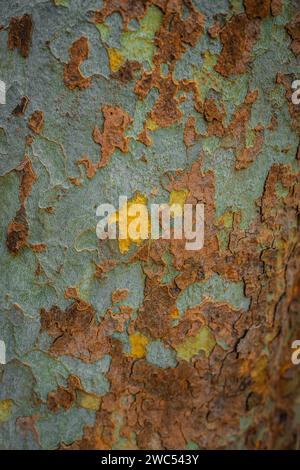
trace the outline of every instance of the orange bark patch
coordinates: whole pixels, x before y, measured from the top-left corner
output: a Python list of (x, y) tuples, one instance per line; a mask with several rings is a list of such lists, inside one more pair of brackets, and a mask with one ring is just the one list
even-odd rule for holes
[(193, 116), (189, 116), (187, 120), (184, 127), (183, 135), (183, 139), (184, 145), (188, 148), (192, 146), (199, 139), (199, 135), (196, 129), (196, 120)]
[(114, 291), (112, 294), (112, 303), (115, 304), (120, 302), (128, 297), (128, 289), (121, 289)]
[(97, 164), (95, 164), (92, 162), (91, 161), (87, 155), (84, 155), (81, 159), (77, 161), (77, 164), (83, 164), (86, 169), (86, 174), (89, 179), (92, 179), (95, 174), (97, 170)]
[(137, 140), (144, 144), (144, 145), (149, 147), (150, 146), (152, 145), (152, 139), (149, 137), (146, 126), (145, 125), (147, 123), (144, 123), (144, 128), (142, 130), (138, 135)]
[(91, 77), (85, 77), (80, 70), (80, 66), (83, 61), (87, 59), (89, 54), (88, 41), (86, 37), (81, 37), (72, 44), (69, 50), (69, 54), (70, 58), (69, 62), (65, 64), (64, 69), (64, 83), (69, 89), (74, 90), (75, 88), (84, 89), (89, 87), (91, 82)]
[(106, 166), (109, 162), (112, 155), (116, 149), (118, 149), (125, 153), (129, 151), (129, 138), (124, 135), (126, 130), (132, 121), (131, 117), (123, 110), (121, 108), (108, 105), (104, 105), (102, 109), (104, 120), (103, 132), (102, 133), (97, 125), (96, 125), (93, 131), (93, 138), (96, 143), (101, 146), (100, 160), (97, 165), (97, 169)]
[(243, 105), (236, 112), (225, 134), (233, 140), (233, 145), (236, 149), (236, 169), (238, 170), (247, 168), (251, 163), (255, 161), (257, 157), (260, 153), (264, 142), (264, 131), (263, 127), (258, 125), (253, 131), (254, 134), (254, 138), (251, 146), (247, 146), (246, 143), (248, 127), (251, 115), (251, 106), (256, 100), (258, 95), (257, 92), (249, 92)]
[(157, 69), (153, 72), (144, 72), (140, 80), (136, 84), (135, 91), (140, 98), (144, 99), (153, 87), (157, 88), (160, 93), (159, 97), (150, 113), (151, 119), (160, 127), (167, 127), (180, 121), (182, 116), (182, 113), (178, 106), (180, 101), (175, 97), (179, 90), (179, 85), (174, 82), (172, 76), (162, 77)]
[(32, 167), (31, 159), (25, 154), (24, 161), (14, 170), (20, 175), (19, 196), (21, 206), (15, 217), (10, 223), (7, 230), (7, 239), (6, 241), (9, 251), (14, 254), (18, 254), (23, 247), (28, 246), (27, 241), (29, 230), (28, 223), (26, 217), (26, 211), (25, 206), (32, 189), (32, 187), (37, 177)]
[(109, 259), (105, 259), (100, 263), (95, 265), (96, 268), (95, 273), (95, 277), (101, 279), (105, 278), (106, 274), (110, 272), (117, 264), (117, 262), (113, 260)]
[[(150, 118), (155, 122), (158, 127), (166, 128), (181, 121), (182, 115), (179, 104), (186, 97), (177, 98), (177, 94), (180, 90), (193, 92), (196, 105), (198, 111), (201, 107), (197, 101), (197, 92), (191, 88), (193, 82), (187, 82), (182, 79), (179, 83), (175, 82), (172, 75), (177, 61), (189, 46), (195, 46), (199, 38), (203, 32), (204, 18), (202, 14), (195, 10), (191, 2), (186, 2), (185, 6), (190, 14), (183, 20), (182, 5), (175, 3), (163, 5), (158, 5), (166, 11), (161, 26), (155, 37), (155, 43), (157, 50), (153, 58), (154, 70), (150, 72), (144, 72), (140, 80), (136, 83), (135, 90), (140, 99), (144, 99), (153, 87), (159, 90), (159, 96), (155, 103), (153, 108), (150, 113)], [(166, 76), (161, 75), (160, 64), (169, 64), (169, 74)]]
[(32, 166), (32, 163), (29, 157), (25, 154), (24, 160), (17, 168), (16, 170), (20, 175), (21, 178), (19, 192), (19, 197), (21, 204), (25, 204), (26, 201), (32, 190), (32, 187), (37, 178)]
[(223, 120), (225, 116), (225, 112), (223, 108), (219, 109), (215, 102), (214, 98), (207, 98), (204, 103), (204, 117), (208, 124), (207, 135), (215, 135), (221, 138), (224, 134)]
[(108, 0), (104, 0), (104, 4), (103, 9), (92, 12), (92, 21), (96, 23), (103, 23), (107, 17), (113, 13), (118, 12), (121, 16), (123, 20), (124, 24), (124, 29), (127, 30), (128, 29), (128, 25), (132, 19), (140, 20), (144, 17), (147, 11), (148, 7), (152, 2), (149, 0), (113, 0), (115, 1)]
[(79, 300), (79, 295), (77, 289), (78, 288), (73, 287), (69, 287), (65, 289), (65, 291), (64, 295), (66, 299), (72, 299)]
[(41, 243), (37, 244), (30, 244), (31, 249), (35, 252), (40, 253), (47, 250), (47, 244)]

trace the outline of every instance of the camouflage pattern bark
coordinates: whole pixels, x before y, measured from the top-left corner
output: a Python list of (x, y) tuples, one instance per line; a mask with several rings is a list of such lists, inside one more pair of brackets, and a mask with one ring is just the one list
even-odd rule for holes
[[(0, 78), (7, 86), (6, 105), (0, 105), (1, 265), (0, 339), (6, 343), (6, 364), (0, 366), (0, 449), (272, 449), (300, 448), (300, 370), (291, 363), (291, 343), (300, 337), (300, 240), (299, 223), (300, 177), (299, 161), (300, 107), (292, 103), (292, 81), (300, 77), (300, 8), (298, 0), (27, 0), (23, 2), (0, 0)], [(174, 201), (205, 204), (205, 244), (201, 251), (185, 251), (185, 240), (99, 241), (96, 236), (96, 206), (106, 202), (118, 205), (119, 194), (146, 204)]]

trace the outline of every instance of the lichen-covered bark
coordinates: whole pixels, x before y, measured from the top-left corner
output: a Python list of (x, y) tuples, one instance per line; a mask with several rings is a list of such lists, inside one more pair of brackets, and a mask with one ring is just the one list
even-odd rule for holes
[[(1, 296), (0, 337), (7, 347), (7, 363), (0, 366), (0, 449), (283, 449), (299, 447), (299, 413), (300, 369), (291, 363), (291, 343), (300, 337), (300, 243), (299, 220), (300, 190), (300, 106), (292, 103), (292, 81), (300, 77), (300, 9), (298, 0), (30, 0), (23, 2), (0, 0), (0, 77), (7, 85), (6, 105), (0, 105)], [(117, 205), (119, 195), (127, 195), (129, 203), (175, 202), (205, 205), (205, 244), (200, 251), (185, 250), (185, 240), (98, 240), (96, 236), (96, 208), (101, 202)]]

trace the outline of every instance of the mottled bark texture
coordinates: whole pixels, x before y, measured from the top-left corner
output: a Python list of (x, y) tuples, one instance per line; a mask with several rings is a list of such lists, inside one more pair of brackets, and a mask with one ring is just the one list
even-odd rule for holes
[[(300, 8), (297, 0), (40, 0), (14, 1), (0, 0), (0, 79), (7, 84), (6, 105), (0, 105), (1, 296), (0, 337), (6, 344), (6, 364), (0, 366), (0, 448), (5, 449), (283, 449), (300, 447), (300, 368), (291, 363), (291, 343), (300, 337), (300, 239), (299, 228), (300, 174), (299, 167), (300, 105), (292, 104), (292, 81), (300, 78)], [(96, 207), (101, 203), (118, 204), (119, 194), (146, 205), (171, 201), (205, 204), (205, 244), (200, 251), (185, 250), (185, 240), (98, 240), (96, 236)]]

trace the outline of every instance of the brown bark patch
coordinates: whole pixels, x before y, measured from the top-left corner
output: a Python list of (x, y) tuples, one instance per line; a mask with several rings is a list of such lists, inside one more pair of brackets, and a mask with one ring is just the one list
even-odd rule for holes
[(21, 17), (14, 17), (10, 19), (9, 27), (8, 40), (8, 48), (12, 50), (17, 48), (21, 54), (24, 58), (28, 57), (31, 41), (33, 26), (32, 18), (30, 14), (25, 14)]
[(299, 11), (296, 15), (286, 27), (288, 34), (291, 36), (292, 40), (290, 47), (290, 48), (296, 57), (300, 54), (300, 13)]
[(27, 108), (29, 101), (28, 97), (24, 96), (21, 100), (19, 104), (16, 106), (12, 112), (12, 114), (19, 117), (24, 115), (25, 112)]
[(12, 254), (18, 254), (21, 249), (27, 246), (27, 240), (29, 229), (28, 223), (26, 217), (26, 210), (22, 205), (15, 217), (10, 223), (7, 230), (7, 236), (6, 243), (9, 250)]
[[(248, 168), (250, 164), (254, 162), (260, 153), (264, 142), (264, 129), (261, 125), (257, 125), (253, 130), (247, 128), (250, 122), (252, 105), (256, 100), (258, 96), (258, 91), (253, 91), (248, 93), (243, 104), (239, 108), (234, 115), (226, 131), (226, 138), (231, 140), (230, 146), (234, 147), (236, 152), (236, 163), (235, 168), (238, 170)], [(247, 147), (247, 132), (252, 131), (254, 135), (252, 144)]]
[(244, 74), (247, 70), (247, 66), (252, 60), (251, 52), (253, 47), (259, 36), (259, 20), (255, 19), (249, 19), (246, 14), (241, 14), (235, 16), (225, 25), (220, 34), (220, 38), (223, 45), (223, 48), (218, 60), (215, 70), (225, 77), (233, 75)]
[(128, 289), (121, 289), (114, 291), (112, 294), (112, 303), (115, 304), (120, 302), (128, 297)]
[(141, 65), (136, 61), (132, 61), (126, 60), (126, 62), (122, 65), (121, 66), (117, 72), (111, 74), (111, 77), (118, 80), (123, 83), (126, 83), (131, 81), (135, 78), (134, 75), (135, 72), (141, 69)]
[(79, 378), (73, 375), (69, 375), (67, 383), (67, 387), (60, 386), (57, 390), (48, 393), (47, 402), (49, 409), (54, 412), (58, 411), (61, 408), (67, 410), (75, 403), (76, 399), (76, 394), (77, 390), (82, 390), (81, 382), (80, 382)]
[(188, 17), (183, 20), (182, 13), (182, 6), (174, 1), (173, 5), (169, 2), (160, 28), (155, 37), (155, 44), (157, 47), (157, 52), (154, 57), (154, 64), (169, 63), (174, 67), (174, 63), (180, 58), (188, 45), (194, 47), (203, 32), (204, 24), (204, 16), (199, 12), (195, 10), (191, 2), (185, 2), (185, 6), (188, 10)]
[(172, 320), (171, 313), (176, 307), (175, 303), (176, 299), (172, 294), (168, 286), (163, 286), (155, 279), (148, 279), (147, 277), (145, 288), (144, 302), (139, 312), (138, 318), (136, 323), (138, 330), (145, 334), (149, 335), (154, 338), (163, 338), (167, 337), (172, 325)]
[(10, 252), (16, 255), (20, 250), (26, 246), (28, 246), (27, 241), (29, 230), (28, 222), (27, 222), (25, 205), (32, 189), (32, 187), (37, 177), (32, 167), (31, 159), (25, 154), (24, 160), (15, 170), (19, 175), (20, 179), (19, 192), (19, 198), (21, 206), (15, 217), (10, 223), (7, 230), (7, 241), (6, 239), (7, 246)]
[[(285, 88), (286, 92), (285, 96), (286, 96), (289, 112), (291, 119), (291, 126), (297, 133), (300, 137), (300, 106), (293, 104), (292, 99), (292, 95), (293, 91), (292, 86), (293, 81), (296, 77), (292, 75), (286, 75), (281, 73), (277, 73), (276, 82), (280, 84)], [(299, 18), (300, 20), (300, 13)], [(300, 21), (299, 24), (300, 27)]]
[(76, 301), (63, 311), (57, 306), (52, 306), (48, 312), (42, 308), (40, 312), (41, 318), (41, 331), (47, 331), (53, 340), (50, 350), (54, 355), (70, 355), (87, 362), (94, 362), (103, 357), (109, 350), (109, 338), (108, 334), (114, 331), (114, 323), (109, 316), (105, 317), (98, 325), (93, 307), (82, 301)]
[(277, 16), (281, 14), (282, 12), (283, 4), (283, 0), (272, 0), (271, 5), (271, 11), (273, 16)]
[(28, 123), (28, 127), (35, 133), (39, 135), (44, 125), (44, 115), (42, 111), (38, 110), (35, 110), (29, 118)]
[(271, 0), (244, 0), (244, 4), (246, 13), (248, 17), (252, 19), (257, 18), (263, 18), (267, 17), (270, 13), (271, 4)]

